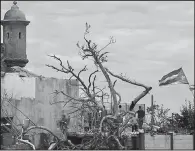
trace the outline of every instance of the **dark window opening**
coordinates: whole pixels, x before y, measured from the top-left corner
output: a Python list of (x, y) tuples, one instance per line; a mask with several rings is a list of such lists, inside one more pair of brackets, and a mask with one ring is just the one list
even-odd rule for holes
[(9, 33), (7, 33), (7, 37), (9, 40)]
[(1, 122), (1, 134), (4, 133), (10, 133), (10, 131), (8, 130), (12, 129), (12, 124), (11, 124), (13, 121), (13, 117), (2, 117), (1, 120), (0, 124)]
[(21, 32), (19, 32), (19, 39), (21, 39)]

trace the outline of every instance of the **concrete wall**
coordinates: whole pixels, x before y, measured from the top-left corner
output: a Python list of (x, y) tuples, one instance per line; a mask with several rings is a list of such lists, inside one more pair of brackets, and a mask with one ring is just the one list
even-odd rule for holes
[[(155, 135), (155, 137), (151, 137), (149, 134), (145, 134), (145, 146), (146, 150), (160, 150), (158, 149), (162, 150), (163, 149), (170, 150), (171, 145), (170, 140), (170, 135)], [(179, 149), (186, 150), (192, 150), (193, 148), (193, 135), (174, 135), (173, 138), (174, 139), (173, 144), (173, 149), (175, 150)]]
[(31, 98), (35, 98), (35, 82), (36, 78), (34, 77), (26, 77), (20, 78), (18, 75), (18, 73), (5, 73), (7, 74), (3, 77), (1, 77), (1, 94), (4, 94), (4, 91), (16, 99), (21, 99), (22, 97)]
[[(13, 104), (15, 105), (15, 100), (3, 99), (1, 99), (1, 117), (13, 117), (16, 113), (15, 109), (11, 104), (12, 103)], [(9, 104), (9, 101), (12, 102), (10, 103)]]
[[(51, 105), (51, 103), (56, 102), (63, 101), (67, 101), (69, 98), (61, 94), (56, 95), (53, 93), (55, 90), (62, 91), (67, 94), (78, 99), (79, 95), (79, 90), (78, 86), (70, 86), (73, 85), (78, 85), (78, 82), (75, 80), (70, 82), (64, 79), (46, 78), (25, 77), (23, 78), (18, 77), (17, 73), (11, 73), (13, 74), (8, 74), (2, 79), (1, 84), (2, 87), (1, 94), (3, 94), (3, 91), (6, 91), (10, 97), (12, 95), (13, 99), (12, 104), (22, 111), (27, 116), (36, 124), (42, 126), (48, 127), (51, 131), (55, 132), (59, 132), (59, 129), (57, 128), (56, 121), (59, 120), (62, 113), (68, 113), (74, 111), (74, 108), (70, 107), (73, 104), (67, 104), (64, 108), (64, 103), (58, 103)], [(8, 110), (9, 114), (10, 115), (14, 116), (14, 122), (19, 125), (25, 117), (21, 112), (16, 109), (8, 102), (4, 100), (4, 109)], [(69, 125), (71, 131), (76, 131), (77, 129), (72, 125), (77, 125), (78, 118), (71, 118), (70, 123), (70, 127)]]
[[(1, 77), (1, 106), (2, 104), (1, 113), (1, 117), (10, 116), (14, 116), (14, 123), (19, 124), (21, 123), (24, 118), (21, 114), (15, 107), (19, 108), (23, 112), (28, 116), (29, 116), (29, 112), (32, 107), (31, 104), (29, 108), (26, 108), (26, 104), (25, 103), (31, 102), (31, 100), (35, 99), (35, 78), (33, 77), (29, 78), (23, 77), (25, 78), (20, 78), (17, 73), (5, 73), (7, 74), (3, 77)], [(5, 113), (6, 111), (7, 113), (7, 114)]]
[(27, 118), (20, 112), (21, 110), (26, 116), (30, 118), (33, 122), (34, 123), (38, 125), (43, 126), (43, 125), (44, 124), (39, 121), (40, 117), (44, 117), (40, 114), (39, 110), (44, 107), (42, 106), (44, 105), (42, 105), (37, 101), (35, 99), (29, 98), (22, 98), (19, 100), (15, 100), (15, 105), (20, 111), (16, 110), (16, 114), (13, 116), (15, 116), (14, 121), (15, 123), (19, 124), (23, 122), (23, 119)]
[[(68, 113), (74, 110), (75, 109), (69, 106), (73, 104), (67, 104), (64, 108), (64, 103), (55, 103), (61, 101), (65, 101), (65, 102), (69, 100), (69, 98), (60, 93), (57, 95), (54, 93), (57, 89), (57, 91), (61, 91), (67, 94), (76, 98), (80, 97), (79, 96), (78, 86), (70, 86), (70, 82), (66, 80), (60, 79), (50, 78), (38, 79), (37, 77), (36, 82), (36, 88), (35, 97), (38, 102), (40, 102), (40, 104), (44, 104), (44, 107), (40, 110), (39, 111), (41, 115), (43, 115), (44, 120), (44, 124), (48, 126), (53, 132), (58, 131), (56, 123), (60, 118), (62, 112), (67, 113)], [(74, 125), (77, 120), (73, 118), (71, 118), (70, 125), (71, 125), (70, 128), (71, 131), (74, 131), (72, 125)], [(72, 81), (72, 84), (77, 84), (77, 81)], [(54, 103), (56, 104), (51, 104)]]

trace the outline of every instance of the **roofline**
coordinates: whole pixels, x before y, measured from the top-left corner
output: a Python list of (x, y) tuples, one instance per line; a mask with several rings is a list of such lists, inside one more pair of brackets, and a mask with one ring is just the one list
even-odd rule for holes
[(9, 19), (11, 20), (1, 20), (1, 25), (4, 25), (12, 23), (13, 25), (14, 23), (17, 24), (19, 23), (27, 25), (31, 22), (30, 21), (24, 20), (19, 20), (15, 19), (17, 20), (13, 20)]

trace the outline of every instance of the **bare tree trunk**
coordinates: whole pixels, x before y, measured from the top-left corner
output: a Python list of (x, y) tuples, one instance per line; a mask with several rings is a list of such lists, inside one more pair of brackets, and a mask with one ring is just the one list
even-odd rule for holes
[(116, 95), (113, 85), (107, 72), (106, 71), (106, 70), (100, 62), (98, 62), (98, 64), (107, 81), (109, 86), (110, 91), (112, 99), (113, 99), (113, 114), (114, 116), (118, 115), (118, 104)]

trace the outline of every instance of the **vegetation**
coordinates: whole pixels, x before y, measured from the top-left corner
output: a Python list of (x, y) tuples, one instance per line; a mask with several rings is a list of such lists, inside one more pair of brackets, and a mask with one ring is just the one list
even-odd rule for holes
[[(154, 104), (153, 107), (147, 107), (147, 109), (146, 109), (148, 114), (151, 116), (152, 116), (152, 110), (154, 110), (154, 122), (153, 124), (157, 126), (162, 127), (166, 126), (168, 123), (168, 118), (169, 120), (168, 112), (171, 110), (167, 108), (164, 108), (163, 104), (159, 105), (158, 104)], [(149, 122), (149, 126), (150, 125), (153, 123)]]
[[(49, 56), (58, 61), (60, 65), (60, 68), (52, 65), (46, 65), (49, 67), (59, 72), (70, 75), (70, 79), (74, 78), (79, 81), (79, 88), (81, 92), (80, 98), (74, 98), (70, 96), (64, 92), (56, 90), (55, 93), (57, 94), (61, 93), (70, 99), (64, 102), (65, 104), (70, 103), (77, 104), (77, 108), (76, 112), (80, 114), (84, 112), (90, 112), (94, 113), (100, 110), (103, 109), (105, 97), (109, 97), (112, 101), (112, 113), (103, 117), (100, 122), (98, 126), (98, 131), (95, 133), (93, 133), (93, 139), (89, 140), (88, 145), (85, 145), (85, 149), (101, 149), (102, 146), (110, 146), (107, 144), (112, 144), (110, 149), (113, 149), (112, 147), (115, 146), (114, 149), (121, 149), (125, 147), (121, 145), (120, 138), (121, 134), (125, 129), (125, 128), (129, 126), (129, 122), (132, 117), (131, 115), (134, 114), (132, 111), (136, 103), (146, 95), (153, 88), (131, 80), (122, 74), (118, 75), (114, 73), (104, 65), (108, 61), (107, 56), (108, 52), (104, 51), (108, 46), (116, 42), (111, 36), (109, 43), (102, 48), (98, 48), (98, 45), (87, 38), (91, 26), (86, 23), (86, 29), (84, 33), (84, 38), (85, 44), (81, 45), (77, 42), (77, 46), (80, 50), (79, 53), (83, 60), (88, 59), (92, 60), (96, 70), (91, 73), (88, 78), (88, 84), (86, 84), (81, 76), (83, 72), (87, 71), (87, 66), (84, 66), (80, 71), (76, 73), (75, 70), (67, 60), (67, 66), (65, 66), (60, 58), (54, 55)], [(131, 102), (130, 111), (119, 113), (119, 104), (121, 103), (122, 99), (121, 95), (116, 91), (115, 87), (117, 80), (113, 82), (110, 76), (111, 76), (124, 82), (138, 86), (146, 89)], [(109, 93), (105, 92), (105, 88), (101, 88), (97, 86), (97, 82), (96, 80), (98, 72), (102, 74), (105, 78), (107, 83), (107, 87), (109, 88)], [(121, 121), (125, 115), (127, 120)], [(100, 143), (105, 144), (99, 146)]]
[[(166, 108), (165, 109), (163, 105), (154, 104), (153, 106), (154, 114), (154, 125), (161, 127), (160, 131), (161, 130), (164, 132), (168, 132), (169, 130), (173, 130), (176, 132), (184, 132), (186, 133), (191, 131), (194, 130), (194, 117), (195, 119), (194, 111), (194, 107), (191, 102), (186, 100), (184, 105), (181, 106), (181, 108), (180, 113), (172, 113), (170, 117), (168, 114), (170, 110), (171, 109)], [(147, 112), (151, 117), (152, 115), (152, 107), (147, 107)], [(151, 121), (147, 124), (151, 125)]]
[[(109, 52), (105, 51), (108, 46), (116, 42), (111, 36), (110, 41), (102, 48), (99, 48), (98, 45), (87, 38), (91, 26), (86, 23), (86, 28), (84, 34), (84, 44), (80, 45), (78, 41), (77, 46), (80, 49), (79, 54), (83, 60), (88, 59), (93, 60), (94, 70), (87, 78), (87, 84), (81, 75), (88, 70), (86, 65), (80, 71), (76, 72), (76, 71), (68, 60), (67, 61), (65, 66), (61, 59), (55, 55), (50, 55), (50, 57), (58, 61), (60, 68), (52, 65), (46, 65), (58, 72), (61, 72), (70, 76), (68, 86), (79, 86), (80, 94), (78, 99), (63, 91), (54, 90), (56, 95), (60, 94), (65, 95), (67, 99), (63, 101), (51, 103), (51, 104), (64, 103), (64, 106), (71, 104), (74, 109), (70, 114), (75, 114), (79, 117), (86, 116), (87, 113), (91, 122), (91, 129), (84, 136), (81, 142), (77, 144), (72, 143), (68, 138), (68, 129), (67, 125), (69, 124), (70, 120), (69, 116), (62, 115), (61, 119), (57, 122), (63, 135), (62, 139), (58, 138), (55, 134), (46, 128), (35, 125), (32, 120), (30, 125), (34, 125), (25, 130), (24, 134), (34, 129), (41, 129), (47, 131), (54, 139), (54, 141), (57, 145), (52, 149), (62, 149), (60, 150), (69, 149), (81, 149), (85, 150), (100, 149), (126, 149), (124, 146), (124, 139), (127, 139), (124, 133), (125, 129), (131, 126), (130, 120), (134, 115), (133, 109), (136, 104), (151, 91), (152, 87), (137, 82), (129, 79), (128, 77), (123, 74), (116, 74), (106, 67), (105, 63), (108, 62), (108, 56)], [(162, 105), (155, 104), (153, 107), (148, 107), (146, 112), (150, 115), (154, 114), (154, 125), (159, 126), (166, 131), (172, 127), (178, 130), (185, 129), (189, 130), (189, 131), (194, 129), (194, 106), (187, 100), (181, 109), (181, 114), (175, 113), (170, 118), (168, 115), (170, 109), (166, 108)], [(116, 90), (116, 84), (117, 80), (141, 87), (145, 90), (141, 93), (130, 102), (131, 104), (128, 111), (119, 112), (119, 106), (122, 101), (122, 97)], [(5, 92), (4, 96), (1, 94), (1, 111), (4, 115), (8, 115), (5, 107), (2, 107), (7, 103), (21, 112), (27, 119), (31, 120), (12, 103), (12, 97), (9, 98)], [(17, 139), (21, 134), (16, 125), (8, 116), (7, 121), (13, 127), (10, 128), (4, 124), (5, 129), (13, 134)], [(106, 83), (105, 88), (99, 88), (97, 78), (100, 74), (104, 76)], [(104, 104), (107, 99), (111, 100), (112, 106), (110, 114), (106, 114)], [(100, 111), (105, 114), (98, 118), (96, 118)], [(76, 79), (77, 83), (72, 83), (70, 79)], [(152, 122), (148, 124), (152, 127)], [(107, 88), (110, 91), (106, 91)], [(77, 135), (83, 135), (82, 133)]]

